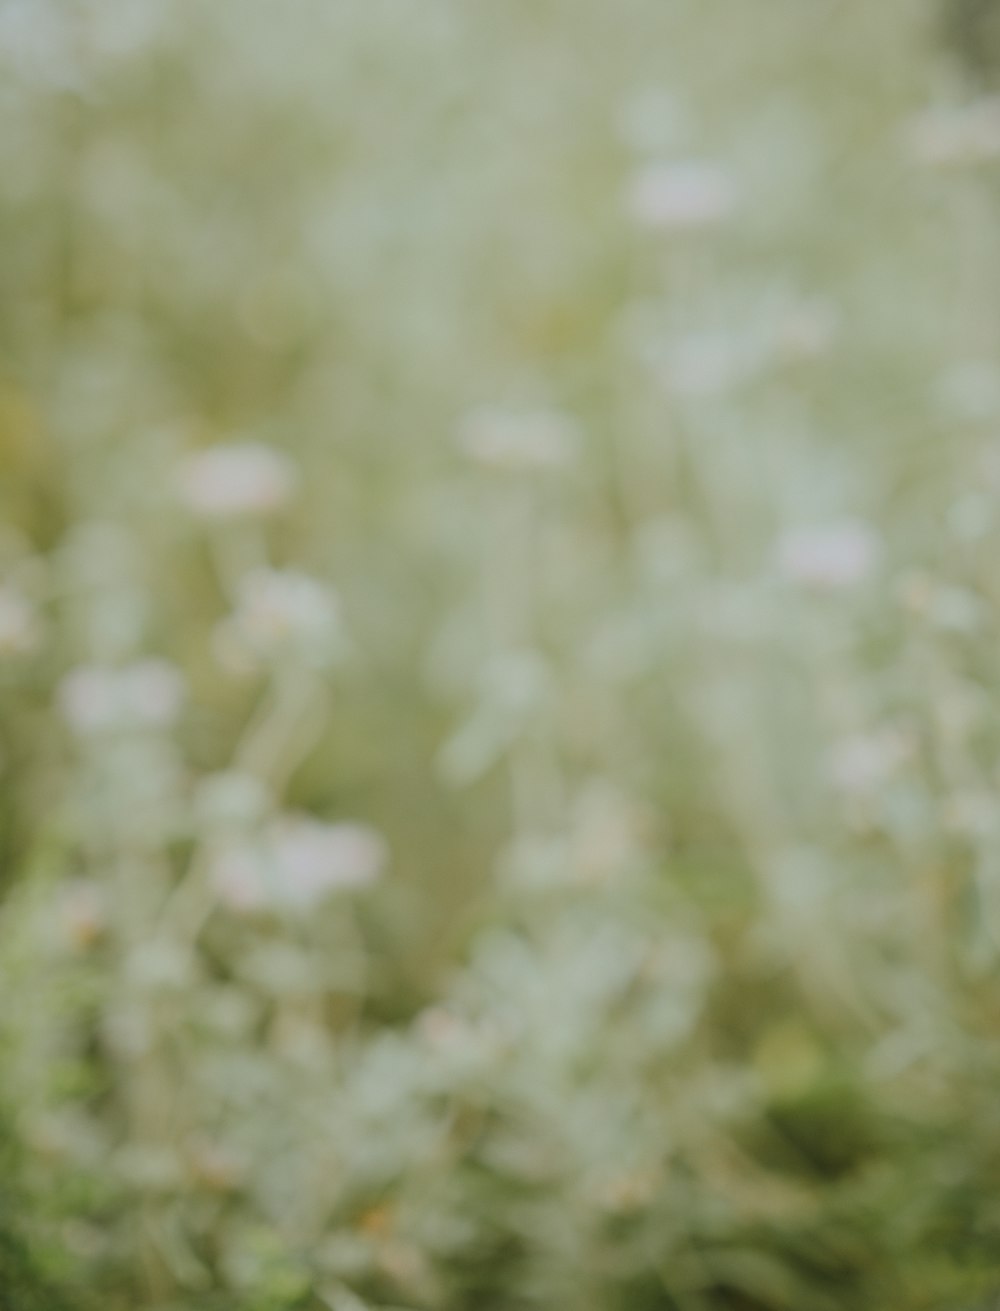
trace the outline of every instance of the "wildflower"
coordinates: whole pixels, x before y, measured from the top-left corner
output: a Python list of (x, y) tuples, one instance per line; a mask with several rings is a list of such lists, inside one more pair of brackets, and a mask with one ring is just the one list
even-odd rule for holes
[(642, 168), (633, 179), (628, 196), (629, 209), (634, 219), (644, 227), (662, 231), (689, 231), (712, 227), (729, 217), (736, 205), (737, 191), (732, 177), (720, 166), (711, 161), (652, 162)]
[(226, 519), (270, 514), (284, 507), (294, 494), (298, 477), (296, 467), (287, 455), (263, 443), (246, 442), (213, 446), (191, 456), (182, 465), (179, 475), (179, 491), (189, 509), (206, 519)]
[(177, 718), (184, 696), (184, 683), (181, 673), (165, 659), (148, 658), (123, 667), (99, 666), (80, 666), (70, 672), (59, 687), (58, 700), (62, 713), (72, 729), (82, 735), (133, 727), (159, 728), (168, 726)]
[(35, 650), (39, 639), (39, 627), (34, 607), (21, 593), (6, 585), (0, 585), (0, 657), (26, 655)]
[(336, 653), (340, 636), (339, 601), (333, 590), (321, 581), (296, 570), (261, 568), (246, 574), (239, 585), (236, 611), (224, 624), (220, 635), (224, 642), (227, 638), (254, 660), (271, 661), (287, 655), (318, 666), (326, 665)]
[(284, 815), (267, 825), (256, 842), (244, 841), (224, 845), (214, 854), (211, 878), (221, 901), (232, 910), (247, 912), (272, 908), (307, 910), (322, 903), (331, 893), (368, 887), (380, 876), (387, 859), (387, 846), (378, 832), (360, 823), (328, 823), (303, 815)]
[(779, 571), (788, 580), (800, 585), (823, 590), (842, 588), (860, 583), (872, 572), (879, 554), (879, 541), (873, 530), (867, 525), (857, 520), (845, 520), (827, 525), (791, 529), (782, 536), (778, 544), (777, 555)]
[(897, 730), (885, 729), (878, 731), (850, 736), (837, 743), (830, 753), (828, 765), (830, 779), (839, 791), (849, 795), (860, 796), (872, 794), (887, 782), (898, 768), (912, 753), (912, 744), (907, 736)]
[(485, 466), (513, 471), (552, 469), (563, 467), (573, 461), (579, 441), (578, 427), (569, 416), (557, 410), (545, 409), (509, 409), (482, 407), (468, 415), (459, 433), (459, 445), (463, 452), (473, 460)]

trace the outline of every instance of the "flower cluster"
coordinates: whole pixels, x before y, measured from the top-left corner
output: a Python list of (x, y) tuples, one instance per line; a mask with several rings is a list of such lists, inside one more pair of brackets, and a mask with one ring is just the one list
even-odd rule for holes
[[(544, 5), (384, 0), (0, 0), (0, 1306), (18, 1311), (471, 1311), (969, 1311), (997, 1300), (1000, 731), (996, 661), (1000, 390), (996, 327), (998, 106), (936, 60), (924, 0), (830, 5), (581, 0)], [(986, 32), (989, 6), (952, 5)]]

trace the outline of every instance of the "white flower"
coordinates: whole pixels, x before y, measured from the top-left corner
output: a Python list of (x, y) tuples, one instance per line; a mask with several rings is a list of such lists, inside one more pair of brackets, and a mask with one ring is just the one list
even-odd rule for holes
[(178, 670), (164, 659), (148, 658), (122, 667), (100, 666), (80, 666), (70, 672), (61, 683), (58, 693), (60, 708), (69, 725), (77, 732), (84, 735), (132, 727), (165, 728), (175, 720), (184, 699), (184, 681)]
[(861, 582), (871, 573), (878, 559), (880, 545), (877, 536), (869, 526), (855, 519), (825, 525), (792, 529), (784, 534), (778, 543), (777, 558), (779, 571), (786, 579), (799, 585), (820, 589), (833, 589), (850, 586)]
[(569, 464), (575, 456), (579, 442), (579, 432), (573, 419), (558, 410), (544, 409), (510, 409), (483, 407), (470, 412), (463, 423), (459, 435), (459, 447), (470, 458), (486, 466), (513, 471), (558, 468)]
[(0, 658), (7, 655), (16, 656), (29, 654), (37, 647), (40, 634), (35, 608), (21, 593), (6, 585), (0, 585)]
[(270, 514), (286, 505), (295, 491), (298, 479), (296, 466), (287, 455), (263, 443), (247, 442), (213, 446), (191, 456), (183, 464), (179, 473), (179, 488), (183, 499), (191, 511), (206, 518), (217, 519)]
[(336, 655), (341, 635), (338, 597), (328, 585), (299, 571), (261, 568), (250, 572), (240, 581), (236, 610), (223, 626), (221, 637), (232, 642), (258, 660), (269, 661), (288, 655), (315, 666), (325, 666)]
[(711, 227), (728, 218), (736, 207), (737, 191), (733, 178), (719, 165), (709, 161), (651, 162), (637, 172), (631, 183), (628, 198), (629, 210), (635, 220), (643, 226), (662, 231), (685, 231)]
[(285, 815), (266, 826), (256, 842), (247, 841), (228, 844), (216, 851), (211, 865), (211, 879), (221, 901), (231, 909), (246, 912), (267, 909), (309, 910), (336, 892), (364, 888), (378, 879), (388, 858), (385, 840), (374, 830), (360, 823), (326, 823), (307, 816)]
[(912, 744), (906, 735), (894, 729), (884, 729), (876, 732), (859, 734), (841, 740), (831, 750), (828, 763), (830, 779), (839, 790), (848, 795), (870, 795), (887, 782), (897, 769), (912, 753)]

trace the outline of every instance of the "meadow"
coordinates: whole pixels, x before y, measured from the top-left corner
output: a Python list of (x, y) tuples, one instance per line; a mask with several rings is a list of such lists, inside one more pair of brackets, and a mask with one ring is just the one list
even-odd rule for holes
[(0, 0), (0, 1310), (5, 1311), (989, 1311), (1000, 1294), (1000, 101), (990, 95), (989, 5), (952, 4), (953, 22), (921, 0)]

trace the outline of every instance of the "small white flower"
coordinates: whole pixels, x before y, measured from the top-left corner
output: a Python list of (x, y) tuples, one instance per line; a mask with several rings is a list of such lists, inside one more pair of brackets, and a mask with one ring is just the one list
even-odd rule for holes
[(841, 740), (831, 750), (828, 763), (830, 780), (844, 794), (859, 796), (871, 794), (886, 783), (912, 752), (912, 744), (906, 735), (894, 729), (884, 729), (876, 732), (858, 734)]
[(70, 672), (61, 683), (58, 694), (60, 708), (71, 728), (83, 735), (134, 727), (160, 728), (169, 726), (178, 716), (184, 697), (184, 680), (178, 670), (166, 660), (149, 658), (122, 667), (100, 666), (80, 666)]
[(642, 226), (661, 231), (688, 231), (714, 226), (728, 218), (736, 207), (737, 193), (735, 182), (729, 173), (719, 165), (709, 161), (692, 160), (675, 162), (659, 162), (648, 164), (634, 176), (629, 190), (628, 201), (631, 216)]
[(0, 658), (7, 656), (17, 656), (29, 654), (36, 649), (40, 636), (38, 618), (34, 607), (21, 593), (6, 585), (0, 585)]
[(209, 519), (219, 519), (270, 514), (284, 507), (295, 493), (298, 478), (296, 466), (286, 454), (263, 443), (247, 442), (213, 446), (191, 456), (183, 464), (179, 473), (179, 487), (182, 498), (194, 513)]
[(877, 536), (869, 526), (857, 520), (846, 520), (841, 522), (818, 526), (792, 529), (786, 532), (778, 542), (777, 561), (780, 573), (791, 582), (816, 589), (836, 589), (860, 583), (871, 573), (878, 559), (880, 546)]
[(233, 640), (256, 660), (270, 661), (289, 655), (321, 668), (336, 656), (341, 636), (339, 603), (335, 592), (325, 583), (298, 571), (261, 568), (250, 572), (240, 582), (236, 609), (224, 626), (223, 636)]
[(510, 471), (556, 469), (571, 463), (577, 452), (580, 436), (576, 423), (566, 414), (552, 409), (508, 409), (484, 407), (471, 412), (463, 422), (459, 435), (459, 445), (464, 454), (482, 465)]
[(330, 894), (367, 887), (378, 879), (388, 859), (386, 841), (374, 830), (360, 823), (327, 823), (305, 816), (287, 814), (267, 825), (256, 842), (245, 841), (225, 845), (215, 853), (211, 868), (212, 881), (220, 900), (232, 910), (247, 912), (266, 909), (307, 910), (322, 903)]

